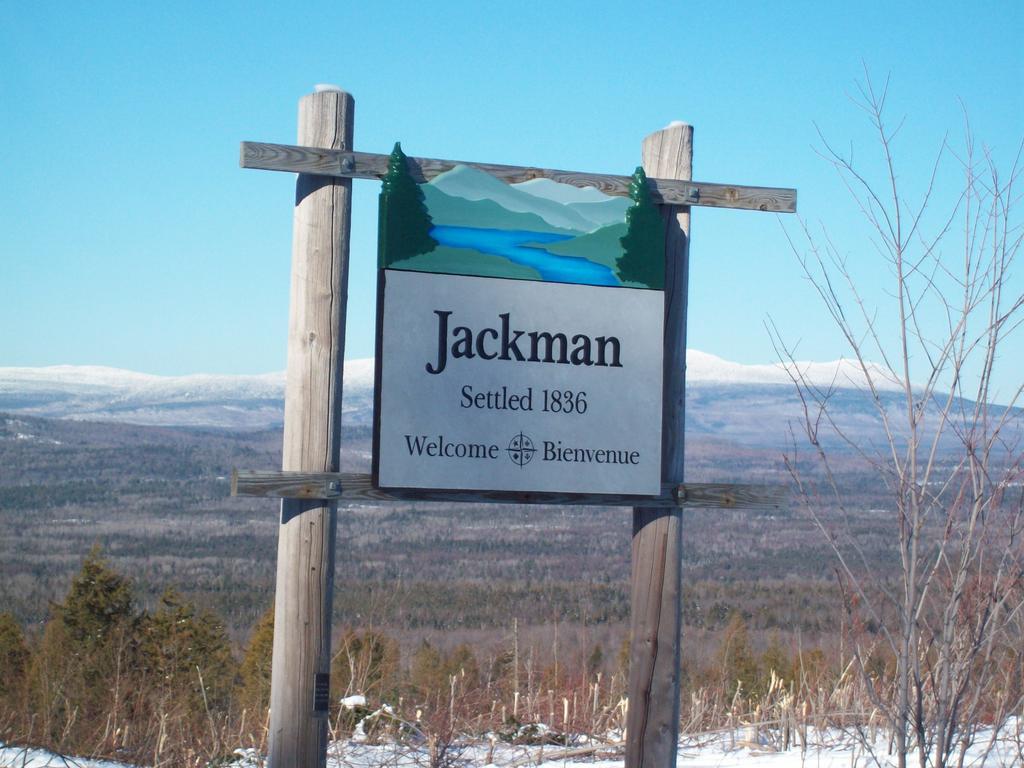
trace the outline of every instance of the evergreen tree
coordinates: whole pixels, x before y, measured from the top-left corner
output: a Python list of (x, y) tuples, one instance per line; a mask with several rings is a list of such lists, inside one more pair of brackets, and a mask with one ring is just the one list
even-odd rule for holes
[(664, 287), (665, 253), (665, 229), (659, 208), (652, 200), (646, 177), (642, 167), (638, 167), (633, 175), (630, 187), (630, 196), (634, 203), (626, 212), (627, 233), (620, 239), (624, 254), (616, 260), (616, 274), (622, 282), (638, 283), (651, 288), (660, 289)]
[(624, 680), (628, 680), (630, 668), (632, 651), (631, 641), (631, 637), (627, 635), (621, 642), (616, 657), (616, 663), (615, 674), (617, 674)]
[[(831, 678), (828, 661), (822, 649), (814, 648), (809, 651), (801, 653), (797, 665), (799, 672), (799, 681), (801, 685), (814, 689), (824, 687)], [(895, 659), (892, 659), (888, 667), (891, 672), (895, 670)], [(873, 655), (869, 660), (880, 658)]]
[(111, 568), (97, 546), (84, 559), (80, 573), (74, 578), (65, 601), (52, 607), (56, 617), (76, 651), (87, 651), (109, 644), (112, 635), (123, 623), (136, 617), (133, 606), (133, 587), (128, 579)]
[(441, 653), (425, 640), (413, 654), (410, 673), (410, 682), (417, 695), (424, 699), (437, 695), (448, 690), (448, 674)]
[(495, 655), (491, 662), (488, 672), (488, 678), (489, 682), (511, 691), (514, 685), (515, 673), (515, 652), (511, 649), (506, 649)]
[(332, 661), (331, 680), (335, 690), (334, 699), (349, 695), (360, 694), (379, 700), (386, 700), (397, 692), (400, 649), (397, 641), (380, 632), (367, 630), (361, 632), (349, 631), (344, 634)]
[(716, 659), (727, 698), (731, 700), (736, 693), (737, 688), (741, 687), (743, 693), (749, 695), (756, 685), (758, 678), (758, 667), (756, 658), (751, 647), (746, 623), (739, 612), (734, 612), (730, 621), (724, 632)]
[(205, 717), (206, 712), (227, 712), (237, 680), (238, 666), (233, 656), (223, 625), (212, 613), (201, 611), (171, 589), (162, 595), (158, 609), (142, 623), (141, 657), (157, 710), (164, 713), (177, 713), (187, 719)]
[(602, 671), (604, 664), (604, 652), (601, 644), (594, 644), (586, 660), (586, 671), (588, 678), (593, 676)]
[(480, 677), (479, 664), (470, 646), (464, 643), (457, 646), (445, 659), (445, 671), (449, 677), (454, 676), (458, 678), (460, 687), (471, 690), (477, 687)]
[(19, 704), (30, 658), (30, 653), (21, 627), (10, 613), (3, 611), (0, 615), (0, 707), (13, 708)]
[(97, 731), (116, 729), (128, 714), (129, 702), (137, 691), (130, 678), (137, 661), (136, 631), (139, 618), (133, 607), (133, 592), (131, 582), (111, 568), (95, 547), (85, 559), (63, 602), (52, 606), (41, 644), (29, 674), (34, 710), (40, 714), (43, 731), (58, 748), (72, 748), (95, 736)]
[(274, 609), (272, 604), (257, 623), (250, 637), (240, 668), (241, 685), (240, 706), (248, 711), (250, 716), (259, 719), (265, 717), (270, 705), (271, 668), (274, 626)]
[(434, 250), (437, 243), (429, 234), (433, 223), (426, 206), (422, 190), (409, 173), (406, 156), (397, 142), (388, 162), (388, 170), (383, 180), (379, 201), (379, 263), (381, 267), (387, 267), (399, 261)]
[(766, 688), (770, 681), (772, 671), (785, 684), (789, 684), (793, 679), (793, 667), (790, 655), (781, 643), (778, 633), (773, 633), (768, 646), (761, 657), (762, 683), (761, 687)]

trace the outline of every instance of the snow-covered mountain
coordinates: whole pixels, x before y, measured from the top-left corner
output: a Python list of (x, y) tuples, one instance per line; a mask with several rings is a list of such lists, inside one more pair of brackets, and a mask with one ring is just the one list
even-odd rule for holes
[[(243, 429), (274, 427), (283, 423), (284, 372), (250, 375), (195, 374), (184, 376), (160, 376), (107, 367), (61, 365), (35, 368), (0, 367), (0, 411), (48, 417), (170, 426), (200, 426)], [(373, 392), (373, 364), (371, 360), (346, 361), (344, 374), (346, 385), (344, 409), (352, 412), (353, 423), (370, 423)]]
[[(586, 233), (623, 220), (631, 202), (628, 198), (607, 196), (593, 188), (583, 189), (545, 179), (539, 179), (512, 185), (507, 184), (490, 175), (469, 166), (458, 165), (432, 179), (423, 189), (434, 215), (437, 201), (431, 192), (439, 191), (448, 197), (470, 202), (483, 202), (516, 214), (528, 214), (538, 217), (551, 227), (578, 233)], [(440, 211), (443, 223), (454, 223), (444, 220), (444, 211)]]
[[(65, 365), (39, 368), (0, 367), (0, 412), (66, 419), (105, 421), (152, 425), (250, 429), (277, 427), (282, 423), (285, 374), (159, 376), (106, 367)], [(749, 365), (728, 361), (704, 352), (689, 349), (687, 359), (688, 402), (687, 429), (692, 433), (715, 435), (747, 443), (774, 444), (785, 434), (788, 422), (800, 416), (799, 405), (789, 376), (780, 365)], [(840, 391), (834, 402), (843, 422), (859, 430), (874, 432), (878, 423), (866, 402), (856, 391), (863, 381), (854, 363), (842, 360), (828, 363), (800, 363), (801, 369), (809, 380), (823, 386), (833, 385)], [(374, 360), (370, 359), (345, 361), (344, 420), (350, 426), (369, 426), (372, 422)], [(892, 388), (880, 373), (876, 380)]]
[[(767, 385), (776, 384), (793, 386), (790, 374), (782, 364), (744, 364), (732, 362), (716, 356), (689, 348), (687, 352), (687, 383), (697, 385), (720, 384), (755, 385)], [(841, 359), (830, 362), (797, 362), (794, 367), (808, 382), (820, 387), (834, 386), (838, 388), (862, 388), (866, 382), (858, 363), (852, 360)], [(877, 388), (891, 391), (900, 389), (898, 383), (889, 377), (883, 367), (870, 363), (869, 370)]]

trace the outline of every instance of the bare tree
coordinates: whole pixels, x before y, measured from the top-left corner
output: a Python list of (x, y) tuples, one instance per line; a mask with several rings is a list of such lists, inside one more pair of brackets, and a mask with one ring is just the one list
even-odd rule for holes
[[(1024, 296), (1011, 271), (1021, 248), (1022, 230), (1017, 214), (1020, 149), (1004, 176), (990, 151), (976, 146), (966, 119), (963, 151), (942, 144), (917, 204), (909, 205), (894, 154), (894, 131), (884, 117), (888, 85), (878, 90), (867, 77), (855, 100), (871, 122), (881, 159), (880, 181), (823, 138), (822, 156), (835, 167), (860, 210), (875, 250), (865, 258), (880, 260), (890, 300), (877, 307), (826, 227), (820, 234), (803, 222), (799, 236), (787, 236), (803, 270), (842, 337), (858, 373), (857, 385), (876, 416), (882, 438), (876, 446), (861, 445), (841, 424), (834, 401), (839, 382), (825, 387), (812, 383), (773, 323), (768, 328), (803, 403), (802, 435), (794, 440), (786, 461), (804, 509), (831, 545), (851, 627), (871, 627), (851, 639), (854, 666), (864, 678), (873, 703), (889, 724), (900, 768), (916, 750), (920, 766), (961, 765), (981, 726), (999, 727), (1020, 710), (1021, 617), (1024, 612), (1024, 514), (1020, 400), (1024, 386), (1024, 362), (1007, 356), (1007, 341), (1024, 322)], [(858, 540), (842, 522), (852, 510), (834, 464), (839, 451), (854, 451), (874, 469), (892, 514), (887, 523), (898, 552), (893, 570), (872, 568)], [(952, 165), (964, 174), (953, 200), (942, 201), (937, 176)], [(868, 660), (881, 649), (894, 664), (886, 675)], [(802, 461), (797, 446), (810, 445), (814, 462)], [(997, 375), (1002, 366), (1011, 372), (1012, 392)]]

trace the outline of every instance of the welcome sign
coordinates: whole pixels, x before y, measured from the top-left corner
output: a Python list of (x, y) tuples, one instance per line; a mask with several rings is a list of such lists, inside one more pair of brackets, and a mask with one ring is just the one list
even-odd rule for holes
[(641, 170), (635, 180), (632, 200), (542, 179), (510, 185), (470, 166), (457, 166), (424, 184), (415, 184), (396, 144), (380, 200), (377, 404), (374, 435), (374, 480), (376, 487), (657, 495), (661, 485), (661, 444), (664, 236), (660, 215), (648, 196)]

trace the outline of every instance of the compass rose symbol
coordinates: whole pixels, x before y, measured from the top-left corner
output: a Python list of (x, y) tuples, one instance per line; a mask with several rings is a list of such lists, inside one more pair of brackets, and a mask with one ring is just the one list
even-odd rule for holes
[(512, 438), (508, 445), (507, 451), (511, 461), (520, 467), (522, 467), (529, 463), (532, 459), (536, 450), (531, 439), (527, 436), (520, 432)]

